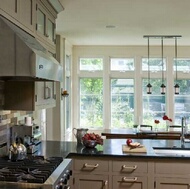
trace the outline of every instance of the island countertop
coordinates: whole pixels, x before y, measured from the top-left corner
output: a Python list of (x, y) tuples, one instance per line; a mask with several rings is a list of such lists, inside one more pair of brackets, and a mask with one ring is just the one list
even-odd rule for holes
[[(138, 157), (145, 158), (165, 158), (190, 159), (190, 155), (176, 154), (167, 155), (165, 154), (156, 154), (154, 151), (153, 147), (174, 148), (181, 148), (181, 144), (180, 140), (162, 140), (140, 139), (133, 139), (133, 142), (138, 142), (142, 145), (146, 147), (147, 151), (146, 153), (124, 153), (122, 150), (122, 145), (126, 143), (126, 139), (105, 139), (103, 143), (103, 146), (100, 146), (96, 148), (86, 148), (82, 145), (77, 145), (77, 143), (75, 142), (52, 141), (42, 141), (40, 150), (35, 154), (38, 155), (43, 155), (47, 157), (54, 156), (70, 157), (77, 156), (90, 156), (99, 157), (114, 157), (125, 158), (130, 157), (136, 158), (134, 157), (140, 158)], [(189, 150), (190, 150), (190, 143), (185, 143), (184, 149)]]

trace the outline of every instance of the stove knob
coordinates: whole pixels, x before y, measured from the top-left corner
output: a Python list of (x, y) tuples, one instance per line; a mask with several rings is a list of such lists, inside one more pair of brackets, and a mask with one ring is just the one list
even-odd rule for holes
[(62, 184), (57, 184), (55, 187), (55, 189), (63, 189)]
[(67, 183), (67, 179), (68, 181), (67, 176), (65, 173), (62, 178), (61, 177), (60, 182), (66, 185)]
[(70, 170), (66, 170), (67, 179), (69, 180), (71, 175), (72, 175), (72, 171), (71, 173)]

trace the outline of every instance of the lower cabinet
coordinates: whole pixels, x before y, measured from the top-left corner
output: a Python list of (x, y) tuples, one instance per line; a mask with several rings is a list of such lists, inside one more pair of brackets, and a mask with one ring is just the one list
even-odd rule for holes
[(91, 175), (81, 174), (83, 175), (79, 174), (75, 174), (75, 176), (74, 189), (109, 189), (108, 180), (108, 176), (104, 175)]
[(176, 178), (157, 178), (156, 177), (155, 182), (156, 189), (189, 189), (190, 187), (190, 179)]
[(105, 158), (88, 156), (84, 157), (80, 156), (81, 157), (73, 157), (73, 183), (74, 189), (138, 189), (190, 189), (190, 159), (185, 159), (181, 160), (180, 158), (173, 159), (165, 158), (166, 159), (158, 158), (152, 159), (146, 158), (134, 158), (115, 158), (109, 157)]
[(113, 176), (112, 183), (113, 189), (146, 189), (148, 188), (147, 184), (148, 180), (147, 177), (138, 176), (134, 177), (122, 176)]

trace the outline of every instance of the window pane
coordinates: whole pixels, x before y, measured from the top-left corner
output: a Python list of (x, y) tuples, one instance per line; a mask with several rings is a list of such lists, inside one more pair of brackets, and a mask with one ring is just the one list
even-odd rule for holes
[(161, 95), (160, 92), (160, 88), (162, 81), (162, 79), (150, 79), (150, 82), (152, 86), (152, 94), (147, 94), (146, 91), (146, 86), (148, 82), (148, 80), (147, 79), (143, 79), (143, 120), (143, 124), (146, 124), (154, 126), (154, 120), (156, 119), (160, 121), (159, 126), (159, 128), (163, 128), (166, 129), (166, 121), (162, 121), (164, 120), (162, 118), (166, 111), (165, 95)]
[(111, 63), (110, 67), (112, 68), (109, 68), (113, 71), (134, 71), (134, 59), (130, 58), (126, 59), (128, 58), (111, 58), (111, 62), (110, 65)]
[[(149, 70), (152, 72), (162, 71), (162, 59), (160, 58), (149, 58)], [(148, 71), (148, 58), (143, 58), (142, 61), (142, 71)], [(166, 69), (166, 59), (163, 59), (164, 64), (163, 67), (164, 72)]]
[(114, 128), (121, 128), (132, 127), (134, 123), (134, 80), (132, 79), (111, 79), (111, 127)]
[[(177, 59), (177, 71), (181, 71), (185, 73), (189, 73), (190, 71), (190, 59)], [(174, 61), (173, 68), (174, 72), (176, 69), (175, 59)]]
[(80, 70), (91, 71), (103, 70), (103, 59), (99, 58), (80, 58)]
[[(182, 80), (177, 80), (176, 84), (177, 83), (178, 83), (180, 87), (180, 93), (179, 95), (175, 95), (175, 124), (177, 125), (181, 125), (181, 118), (185, 116), (185, 117), (189, 118), (190, 112), (190, 80), (186, 80), (184, 79)], [(189, 119), (187, 119), (188, 125), (189, 123)]]
[(89, 128), (92, 127), (103, 127), (103, 80), (98, 78), (81, 78), (80, 81), (80, 126)]

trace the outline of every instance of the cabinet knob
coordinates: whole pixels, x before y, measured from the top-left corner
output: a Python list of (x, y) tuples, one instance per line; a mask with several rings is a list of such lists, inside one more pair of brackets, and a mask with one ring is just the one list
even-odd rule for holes
[(107, 179), (104, 183), (104, 187), (103, 185), (104, 189), (107, 189), (108, 183)]

